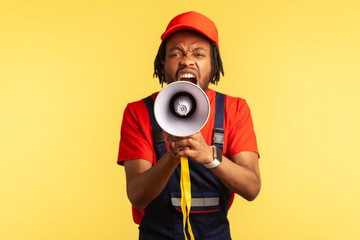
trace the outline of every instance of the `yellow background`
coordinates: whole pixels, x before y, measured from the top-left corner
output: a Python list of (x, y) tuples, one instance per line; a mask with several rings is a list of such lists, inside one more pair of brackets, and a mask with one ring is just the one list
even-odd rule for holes
[(225, 74), (216, 90), (247, 99), (251, 108), (261, 154), (262, 191), (255, 201), (249, 203), (237, 196), (229, 215), (233, 239), (277, 239), (360, 240), (360, 153), (360, 96), (360, 0), (311, 0), (167, 1), (0, 1), (0, 193), (0, 239), (7, 240), (84, 239), (93, 240), (137, 239), (137, 226), (132, 223), (130, 207), (125, 191), (125, 178), (123, 168), (116, 165), (120, 126), (124, 108), (128, 102), (140, 99), (160, 89), (157, 79), (152, 78), (154, 58), (160, 43), (159, 37), (172, 17), (182, 12), (196, 10), (212, 18), (218, 26)]

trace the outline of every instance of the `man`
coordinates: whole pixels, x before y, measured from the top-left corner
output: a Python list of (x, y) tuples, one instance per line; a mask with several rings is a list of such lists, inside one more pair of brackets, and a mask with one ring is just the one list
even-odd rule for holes
[(155, 60), (155, 69), (154, 76), (158, 77), (161, 84), (179, 81), (189, 81), (195, 83), (205, 91), (210, 102), (211, 110), (209, 119), (201, 131), (187, 137), (176, 137), (165, 133), (166, 141), (157, 132), (151, 105), (156, 98), (157, 92), (143, 100), (131, 103), (125, 109), (122, 126), (118, 162), (125, 167), (128, 197), (133, 206), (133, 216), (140, 229), (139, 239), (184, 239), (182, 216), (179, 200), (181, 193), (179, 184), (180, 174), (180, 157), (188, 157), (191, 181), (192, 206), (189, 219), (195, 239), (213, 239), (226, 240), (231, 239), (227, 213), (228, 209), (231, 205), (235, 193), (250, 201), (256, 198), (260, 190), (261, 183), (258, 162), (258, 153), (255, 135), (249, 108), (244, 99), (229, 96), (218, 93), (208, 88), (209, 83), (217, 84), (223, 71), (221, 58), (219, 52), (218, 32), (214, 23), (207, 17), (196, 12), (188, 12), (179, 15), (171, 20), (166, 30), (161, 37), (162, 42)]

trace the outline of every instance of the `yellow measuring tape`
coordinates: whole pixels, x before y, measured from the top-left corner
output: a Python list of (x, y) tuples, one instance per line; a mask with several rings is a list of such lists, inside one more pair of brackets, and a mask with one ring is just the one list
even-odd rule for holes
[(186, 222), (188, 225), (188, 230), (191, 240), (195, 240), (193, 235), (192, 230), (189, 219), (189, 217), (191, 206), (191, 186), (189, 169), (188, 158), (186, 157), (181, 157), (181, 177), (180, 181), (181, 191), (181, 205), (183, 217), (183, 229), (184, 235), (186, 240), (188, 239), (186, 233), (185, 226), (186, 228)]

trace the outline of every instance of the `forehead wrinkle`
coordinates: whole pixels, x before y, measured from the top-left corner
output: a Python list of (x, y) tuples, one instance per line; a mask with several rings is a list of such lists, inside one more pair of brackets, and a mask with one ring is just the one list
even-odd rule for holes
[[(200, 41), (197, 39), (190, 42), (188, 41), (191, 39), (184, 40), (186, 41), (181, 41), (179, 42), (175, 40), (176, 41), (171, 41), (172, 39), (167, 43), (168, 52), (169, 51), (177, 50), (182, 51), (195, 51), (199, 50), (210, 51), (208, 50), (207, 50), (207, 46), (210, 50), (210, 45), (207, 41), (206, 43), (201, 41), (200, 39)], [(207, 43), (206, 47), (202, 46)], [(169, 47), (171, 48), (168, 48)]]
[(167, 44), (175, 45), (179, 46), (184, 49), (189, 47), (193, 48), (193, 46), (197, 44), (201, 44), (206, 42), (210, 47), (209, 40), (209, 39), (200, 33), (196, 31), (190, 30), (182, 30), (180, 31), (175, 33), (169, 37)]
[(184, 49), (179, 46), (175, 46), (173, 47), (172, 47), (168, 50), (171, 51), (175, 50), (184, 51), (182, 50)]

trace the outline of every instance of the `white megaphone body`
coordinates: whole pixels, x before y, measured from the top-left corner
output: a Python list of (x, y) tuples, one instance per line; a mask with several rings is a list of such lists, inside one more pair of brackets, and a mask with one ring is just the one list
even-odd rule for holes
[(161, 128), (166, 132), (174, 136), (182, 137), (189, 136), (201, 130), (208, 120), (210, 113), (210, 104), (206, 94), (200, 87), (193, 83), (185, 81), (178, 81), (169, 84), (160, 91), (154, 103), (154, 113), (156, 120)]

